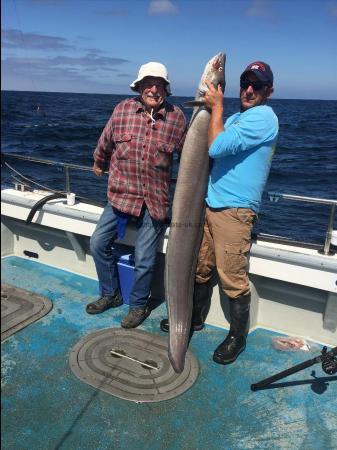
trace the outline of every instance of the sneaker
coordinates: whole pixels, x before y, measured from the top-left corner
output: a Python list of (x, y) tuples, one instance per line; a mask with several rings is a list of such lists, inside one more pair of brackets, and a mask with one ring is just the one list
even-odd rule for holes
[(89, 314), (98, 314), (103, 312), (108, 309), (117, 307), (123, 304), (123, 301), (120, 293), (118, 292), (114, 295), (104, 295), (97, 300), (91, 303), (86, 306), (86, 312)]
[(130, 309), (128, 313), (123, 319), (120, 325), (124, 328), (135, 328), (141, 324), (150, 314), (150, 309), (147, 307), (140, 307), (138, 308), (134, 308)]

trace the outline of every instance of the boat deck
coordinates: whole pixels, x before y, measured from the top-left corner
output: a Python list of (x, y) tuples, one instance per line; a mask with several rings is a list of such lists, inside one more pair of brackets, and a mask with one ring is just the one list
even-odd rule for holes
[[(312, 352), (283, 352), (273, 349), (271, 339), (277, 333), (261, 329), (254, 330), (249, 337), (246, 350), (234, 364), (225, 367), (212, 362), (213, 349), (224, 339), (224, 330), (210, 326), (193, 335), (189, 348), (199, 361), (200, 371), (196, 383), (183, 394), (173, 399), (155, 403), (137, 403), (119, 399), (80, 381), (72, 372), (69, 365), (69, 353), (76, 343), (89, 333), (111, 327), (118, 327), (127, 310), (126, 305), (99, 315), (89, 316), (85, 311), (85, 305), (97, 297), (97, 281), (29, 260), (10, 256), (2, 260), (2, 282), (49, 298), (53, 303), (53, 308), (48, 314), (2, 342), (2, 445), (4, 449), (129, 449), (180, 449), (234, 449), (336, 449), (337, 401), (337, 376), (326, 376), (319, 364), (291, 376), (264, 390), (252, 392), (249, 385), (317, 355), (320, 347)], [(163, 336), (158, 323), (166, 314), (165, 304), (161, 304), (139, 328)]]

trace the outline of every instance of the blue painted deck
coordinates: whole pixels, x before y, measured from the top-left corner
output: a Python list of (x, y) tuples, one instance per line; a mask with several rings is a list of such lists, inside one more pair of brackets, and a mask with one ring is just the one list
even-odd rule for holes
[[(160, 449), (185, 450), (208, 449), (212, 450), (263, 449), (337, 449), (337, 378), (325, 375), (319, 364), (284, 379), (278, 388), (254, 392), (249, 389), (251, 384), (317, 355), (305, 352), (293, 353), (275, 351), (271, 345), (271, 339), (275, 334), (265, 330), (256, 330), (250, 334), (247, 347), (235, 364), (223, 367), (212, 362), (213, 349), (224, 339), (224, 330), (208, 326), (203, 331), (194, 334), (190, 347), (200, 362), (200, 375), (192, 388), (179, 397), (162, 402), (137, 404), (110, 396), (83, 383), (74, 376), (68, 364), (69, 350), (85, 335), (99, 329), (118, 326), (127, 309), (127, 305), (94, 317), (85, 313), (85, 305), (96, 298), (97, 282), (32, 261), (13, 257), (2, 259), (3, 282), (49, 297), (54, 302), (53, 310), (46, 316), (15, 334), (2, 344), (2, 445), (5, 450), (16, 449), (70, 449), (138, 449), (155, 450)], [(159, 329), (159, 320), (165, 316), (165, 304), (156, 309), (141, 327), (147, 331), (164, 335)]]

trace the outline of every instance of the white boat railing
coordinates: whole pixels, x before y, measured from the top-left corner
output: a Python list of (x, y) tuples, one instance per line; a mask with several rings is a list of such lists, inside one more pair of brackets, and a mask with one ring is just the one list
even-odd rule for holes
[(331, 205), (327, 228), (324, 246), (320, 252), (326, 255), (329, 254), (332, 236), (334, 220), (335, 212), (336, 210), (337, 200), (318, 198), (303, 196), (293, 195), (289, 194), (285, 194), (278, 192), (274, 192), (270, 191), (268, 194), (270, 201), (275, 202), (279, 201), (281, 199), (311, 203)]
[[(331, 206), (325, 237), (324, 247), (319, 252), (325, 255), (334, 254), (330, 249), (333, 229), (334, 219), (336, 210), (337, 200), (311, 197), (288, 194), (278, 192), (268, 191), (267, 194), (271, 202), (277, 202), (281, 199), (293, 201), (297, 201)], [(59, 162), (55, 161), (20, 155), (14, 153), (2, 152), (1, 155), (1, 160), (9, 169), (13, 171), (13, 169), (6, 161), (7, 157), (9, 160), (10, 158), (27, 161), (34, 163), (50, 165), (63, 169), (65, 177), (65, 190), (60, 192), (67, 194), (71, 194), (71, 183), (70, 170), (77, 170), (89, 172), (93, 172), (92, 167), (85, 166), (76, 164)], [(11, 175), (18, 190), (20, 185), (24, 187), (26, 179), (31, 183), (41, 186), (33, 180), (29, 179), (16, 171), (17, 176)], [(52, 189), (48, 188), (47, 189), (53, 192), (59, 192)], [(177, 180), (171, 180), (174, 182)]]

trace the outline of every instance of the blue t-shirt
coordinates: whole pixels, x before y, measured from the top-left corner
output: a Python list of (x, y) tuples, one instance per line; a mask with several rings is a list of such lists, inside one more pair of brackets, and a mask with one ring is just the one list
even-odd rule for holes
[(249, 109), (241, 113), (237, 113), (229, 117), (225, 124), (225, 130), (219, 134), (213, 142), (209, 150), (209, 156), (213, 159), (209, 180), (206, 201), (209, 206), (214, 208), (233, 207), (249, 208), (258, 213), (262, 195), (270, 170), (271, 162), (275, 149), (278, 132), (278, 119), (270, 106), (260, 105)]

